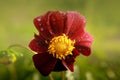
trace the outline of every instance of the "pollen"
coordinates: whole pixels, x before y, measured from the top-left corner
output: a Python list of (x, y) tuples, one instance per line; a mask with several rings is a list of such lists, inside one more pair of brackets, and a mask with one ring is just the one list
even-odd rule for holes
[(55, 56), (56, 58), (62, 60), (60, 59), (65, 59), (66, 56), (71, 55), (72, 55), (72, 52), (75, 47), (74, 46), (75, 41), (70, 39), (64, 34), (63, 35), (52, 38), (52, 40), (50, 42), (48, 49), (49, 54), (52, 54), (54, 58)]

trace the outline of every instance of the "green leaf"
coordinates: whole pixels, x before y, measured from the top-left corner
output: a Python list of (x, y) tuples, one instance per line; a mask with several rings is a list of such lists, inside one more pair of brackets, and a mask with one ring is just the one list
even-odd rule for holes
[(0, 52), (0, 63), (3, 64), (7, 65), (13, 63), (17, 62), (15, 61), (21, 62), (25, 60), (25, 59), (29, 60), (30, 63), (31, 59), (31, 58), (33, 54), (29, 49), (23, 46), (19, 45), (12, 45), (10, 46), (5, 50), (1, 51)]
[(7, 65), (11, 63), (14, 63), (16, 60), (16, 56), (13, 54), (8, 53), (8, 51), (4, 50), (2, 51), (0, 51), (0, 63), (3, 64)]

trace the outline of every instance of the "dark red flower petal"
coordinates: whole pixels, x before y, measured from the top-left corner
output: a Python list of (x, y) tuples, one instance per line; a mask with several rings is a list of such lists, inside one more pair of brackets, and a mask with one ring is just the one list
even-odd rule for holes
[(73, 55), (70, 55), (65, 58), (65, 60), (62, 60), (63, 65), (69, 70), (73, 72), (74, 70), (74, 65), (75, 59), (79, 54), (79, 53), (75, 48), (73, 51)]
[(61, 60), (58, 59), (56, 64), (53, 70), (54, 71), (63, 71), (67, 70), (65, 66), (63, 65)]
[(72, 39), (75, 37), (73, 36), (80, 35), (83, 33), (86, 22), (85, 18), (83, 18), (85, 17), (80, 14), (76, 12), (72, 11), (66, 13), (67, 19), (66, 18), (66, 23), (65, 27), (66, 25), (65, 29), (65, 33)]
[(73, 57), (75, 58), (80, 55), (80, 54), (77, 49), (74, 49), (72, 53), (73, 53)]
[(74, 57), (73, 58), (70, 54), (69, 56), (67, 56), (65, 60), (62, 60), (63, 65), (69, 70), (73, 72), (74, 70), (73, 66), (75, 65), (73, 63), (75, 62)]
[(50, 16), (50, 22), (52, 31), (55, 35), (59, 35), (63, 34), (64, 29), (65, 25), (64, 26), (65, 20), (65, 16), (63, 12), (57, 11), (53, 11), (53, 12)]
[(75, 39), (76, 43), (75, 44), (76, 49), (81, 53), (87, 56), (90, 55), (91, 51), (91, 45), (93, 41), (93, 37), (89, 34), (87, 32), (83, 32), (85, 33), (81, 36), (77, 36)]
[(34, 38), (29, 44), (29, 46), (33, 51), (38, 52), (45, 52), (47, 50), (43, 50), (45, 49), (40, 46), (39, 45)]
[(47, 40), (43, 40), (45, 39), (41, 36), (39, 36), (35, 34), (35, 39), (34, 39), (29, 43), (29, 47), (34, 51), (39, 53), (44, 52), (46, 52), (48, 47), (48, 45), (45, 41)]
[(53, 57), (53, 56), (48, 53), (43, 53), (39, 54), (35, 54), (33, 57), (34, 64), (35, 66), (41, 74), (45, 76), (49, 75), (52, 70), (53, 70), (55, 65), (57, 61), (57, 59)]
[(48, 40), (49, 38), (49, 40), (53, 37), (52, 33), (53, 35), (50, 25), (49, 18), (52, 12), (50, 10), (49, 12), (42, 16), (38, 16), (38, 17), (34, 19), (34, 24), (35, 26), (43, 37)]

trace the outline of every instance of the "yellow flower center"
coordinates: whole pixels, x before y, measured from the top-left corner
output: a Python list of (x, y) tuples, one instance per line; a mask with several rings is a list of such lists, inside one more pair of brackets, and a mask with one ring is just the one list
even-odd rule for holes
[(49, 54), (51, 54), (55, 57), (59, 59), (65, 59), (66, 56), (71, 55), (72, 55), (72, 51), (75, 47), (74, 46), (75, 41), (70, 40), (64, 33), (63, 35), (56, 37), (52, 38), (51, 42), (50, 40), (50, 46), (49, 44), (48, 50)]

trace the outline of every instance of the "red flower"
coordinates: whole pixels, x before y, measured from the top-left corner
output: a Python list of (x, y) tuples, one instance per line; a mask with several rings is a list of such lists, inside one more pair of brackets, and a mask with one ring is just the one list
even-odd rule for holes
[(46, 15), (38, 16), (38, 17), (34, 19), (34, 22), (35, 26), (39, 32), (39, 35), (36, 35), (35, 33), (34, 39), (30, 42), (29, 47), (34, 51), (38, 53), (33, 56), (33, 59), (35, 67), (37, 68), (42, 75), (46, 76), (52, 71), (62, 71), (67, 70), (74, 71), (73, 65), (75, 61), (76, 56), (77, 56), (81, 53), (86, 56), (90, 55), (91, 51), (91, 45), (93, 40), (92, 36), (87, 33), (84, 28), (86, 23), (85, 17), (80, 14), (76, 12), (72, 11), (64, 13), (65, 12), (55, 11), (50, 11), (45, 14)]

